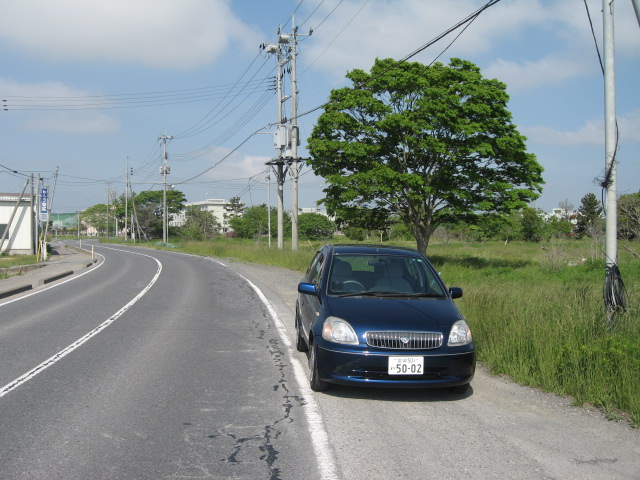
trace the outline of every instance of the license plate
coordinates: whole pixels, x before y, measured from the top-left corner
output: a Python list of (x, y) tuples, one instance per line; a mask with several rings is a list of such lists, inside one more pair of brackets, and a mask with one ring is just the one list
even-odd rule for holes
[(411, 357), (407, 356), (389, 356), (388, 371), (388, 375), (422, 375), (424, 371), (424, 357), (420, 356)]

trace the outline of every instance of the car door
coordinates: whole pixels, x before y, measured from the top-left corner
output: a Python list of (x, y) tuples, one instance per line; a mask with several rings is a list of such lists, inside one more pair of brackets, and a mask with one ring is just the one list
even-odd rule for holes
[(320, 251), (316, 255), (309, 268), (305, 280), (316, 287), (318, 295), (314, 295), (300, 294), (299, 303), (301, 326), (306, 338), (308, 338), (310, 328), (312, 323), (320, 310), (320, 292), (322, 276), (322, 272), (324, 267), (326, 256), (324, 252)]

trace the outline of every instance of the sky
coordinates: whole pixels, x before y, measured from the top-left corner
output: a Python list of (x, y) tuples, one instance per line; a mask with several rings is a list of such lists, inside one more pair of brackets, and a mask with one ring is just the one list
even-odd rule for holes
[[(405, 58), (486, 4), (485, 0), (0, 0), (3, 22), (0, 32), (0, 147), (0, 192), (20, 192), (30, 174), (42, 179), (52, 197), (51, 213), (75, 212), (124, 194), (128, 170), (132, 191), (163, 189), (163, 147), (168, 154), (168, 185), (185, 193), (188, 202), (239, 197), (245, 205), (276, 204), (275, 178), (266, 164), (276, 156), (273, 135), (278, 107), (275, 86), (276, 58), (260, 46), (277, 42), (278, 29), (287, 34), (297, 27), (299, 50), (297, 62), (300, 157), (306, 157), (306, 141), (331, 90), (349, 85), (344, 75), (355, 67), (368, 71), (376, 58)], [(527, 148), (544, 168), (545, 188), (534, 206), (548, 212), (562, 203), (577, 207), (588, 192), (602, 198), (597, 179), (604, 173), (604, 85), (597, 47), (602, 52), (602, 0), (583, 0), (503, 0), (483, 12), (456, 38), (461, 28), (409, 59), (426, 64), (458, 57), (475, 63), (486, 78), (496, 78), (506, 84), (510, 99), (508, 107), (520, 132), (527, 137)], [(619, 129), (617, 184), (618, 195), (640, 191), (640, 29), (631, 0), (614, 0), (616, 111)], [(300, 169), (299, 207), (316, 207), (325, 183), (304, 164)], [(291, 185), (288, 176), (284, 188), (284, 209), (291, 209)], [(285, 95), (290, 95), (290, 74), (284, 80)], [(290, 116), (290, 99), (282, 104), (286, 115)]]

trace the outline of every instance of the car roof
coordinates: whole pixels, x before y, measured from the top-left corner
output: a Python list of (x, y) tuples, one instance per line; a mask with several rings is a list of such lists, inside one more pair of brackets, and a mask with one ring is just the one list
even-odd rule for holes
[(366, 255), (377, 254), (397, 255), (408, 256), (421, 256), (416, 250), (408, 248), (386, 245), (362, 244), (336, 244), (338, 245), (329, 244), (325, 246), (335, 255), (352, 254), (362, 254)]

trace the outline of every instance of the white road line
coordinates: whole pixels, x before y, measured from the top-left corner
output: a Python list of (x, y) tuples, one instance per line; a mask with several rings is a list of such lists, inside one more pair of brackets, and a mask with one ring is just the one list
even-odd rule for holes
[(40, 364), (28, 372), (11, 382), (0, 389), (0, 398), (36, 376), (47, 368), (53, 365), (65, 356), (72, 352), (93, 337), (105, 329), (121, 316), (137, 302), (141, 298), (147, 293), (157, 280), (162, 270), (162, 263), (152, 256), (140, 253), (126, 251), (126, 252), (151, 258), (157, 263), (158, 268), (156, 273), (150, 282), (140, 293), (108, 319), (97, 327), (73, 343)]
[[(267, 309), (273, 320), (279, 335), (287, 350), (287, 354), (291, 363), (297, 383), (305, 401), (303, 408), (309, 427), (309, 431), (316, 456), (322, 480), (338, 479), (337, 469), (332, 451), (319, 407), (315, 400), (304, 368), (300, 362), (293, 354), (293, 345), (284, 325), (275, 309), (260, 289), (252, 282), (241, 274), (234, 272), (251, 286)], [(226, 267), (223, 263), (216, 260), (210, 259), (212, 261)]]

